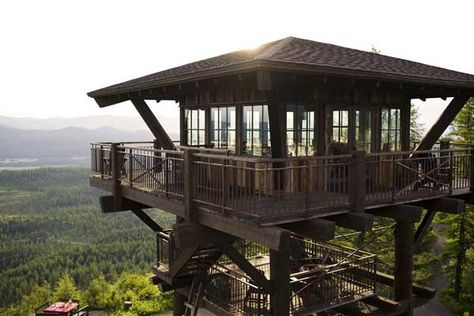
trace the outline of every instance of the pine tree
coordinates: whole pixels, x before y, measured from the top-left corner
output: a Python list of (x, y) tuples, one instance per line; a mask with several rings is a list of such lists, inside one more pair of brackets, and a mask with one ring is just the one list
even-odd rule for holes
[(474, 98), (471, 98), (466, 104), (460, 112), (453, 121), (451, 126), (452, 130), (450, 135), (457, 139), (459, 142), (472, 144), (474, 141)]
[(77, 289), (71, 276), (66, 273), (65, 273), (62, 278), (58, 281), (57, 285), (53, 294), (53, 300), (58, 301), (58, 300), (71, 299), (80, 299), (80, 293)]

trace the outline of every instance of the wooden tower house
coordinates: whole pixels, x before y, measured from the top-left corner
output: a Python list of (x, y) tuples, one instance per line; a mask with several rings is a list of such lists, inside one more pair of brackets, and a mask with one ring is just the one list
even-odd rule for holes
[[(474, 92), (474, 76), (393, 57), (293, 37), (289, 37), (249, 50), (243, 50), (195, 62), (96, 90), (88, 94), (101, 108), (130, 100), (156, 139), (141, 143), (93, 143), (90, 184), (110, 193), (100, 198), (103, 212), (132, 211), (157, 234), (157, 258), (153, 281), (164, 291), (175, 290), (174, 315), (195, 315), (201, 307), (220, 315), (363, 315), (410, 315), (414, 307), (433, 296), (435, 290), (412, 283), (413, 250), (420, 243), (436, 212), (459, 213), (471, 201), (474, 185), (474, 147), (440, 148), (434, 145)], [(370, 234), (375, 216), (394, 219), (394, 275), (377, 272), (376, 256), (358, 249), (348, 249), (331, 244), (337, 226)], [(446, 109), (417, 146), (410, 145), (410, 115), (411, 99), (452, 98)], [(173, 142), (146, 103), (173, 99), (180, 107), (180, 140)], [(165, 230), (143, 211), (148, 208), (157, 208), (176, 215), (176, 223), (171, 230)], [(384, 297), (379, 290), (381, 284), (393, 289), (393, 297)]]

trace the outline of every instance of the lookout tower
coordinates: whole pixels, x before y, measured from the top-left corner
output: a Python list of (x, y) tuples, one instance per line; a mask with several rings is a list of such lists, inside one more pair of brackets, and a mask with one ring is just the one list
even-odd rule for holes
[[(164, 291), (175, 290), (175, 315), (196, 314), (201, 306), (221, 315), (304, 315), (317, 313), (410, 315), (415, 305), (434, 294), (434, 289), (412, 284), (413, 250), (420, 243), (436, 212), (462, 212), (465, 202), (471, 203), (474, 184), (474, 148), (432, 148), (474, 91), (474, 76), (406, 60), (293, 37), (289, 37), (249, 50), (238, 51), (170, 69), (88, 93), (101, 108), (130, 100), (156, 138), (143, 143), (93, 143), (91, 150), (92, 160), (91, 185), (111, 193), (100, 198), (103, 212), (132, 211), (156, 233), (158, 257), (153, 280)], [(331, 245), (336, 226), (367, 232), (371, 230), (375, 215), (395, 220), (394, 240), (395, 256), (394, 276), (377, 272), (375, 256), (358, 249), (348, 249)], [(410, 145), (410, 105), (413, 98), (452, 98), (446, 109), (416, 147)], [(147, 101), (175, 100), (180, 106), (180, 143), (173, 142), (148, 106)], [(176, 215), (176, 224), (167, 232), (144, 212), (145, 208), (157, 208)], [(393, 287), (393, 298), (382, 297), (377, 284)], [(414, 223), (422, 221), (415, 233)], [(422, 220), (422, 209), (429, 210)]]

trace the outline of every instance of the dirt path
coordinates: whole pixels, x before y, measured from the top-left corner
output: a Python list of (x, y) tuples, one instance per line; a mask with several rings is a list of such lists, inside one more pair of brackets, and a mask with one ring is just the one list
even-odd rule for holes
[[(442, 268), (443, 262), (438, 261), (434, 267), (433, 272), (433, 277), (431, 283), (431, 287), (437, 288), (437, 294), (429, 303), (422, 306), (414, 310), (414, 316), (422, 316), (426, 315), (433, 316), (453, 316), (457, 315), (447, 309), (440, 301), (440, 297), (442, 290), (448, 286), (448, 281), (442, 272)], [(438, 237), (433, 246), (432, 253), (433, 255), (437, 256), (441, 254), (443, 250), (446, 241), (444, 237), (440, 232), (443, 228), (438, 224), (433, 224), (433, 228), (438, 235)]]

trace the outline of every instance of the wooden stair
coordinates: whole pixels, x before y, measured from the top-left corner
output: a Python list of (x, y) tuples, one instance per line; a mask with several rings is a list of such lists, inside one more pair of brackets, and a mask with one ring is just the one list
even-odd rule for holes
[[(167, 291), (182, 287), (190, 286), (195, 276), (205, 273), (213, 264), (215, 264), (222, 254), (220, 250), (211, 246), (196, 250), (194, 254), (186, 262), (176, 275), (172, 275), (171, 271), (175, 262), (172, 261), (170, 265), (163, 263), (154, 266), (152, 270), (155, 275), (152, 279), (153, 283), (159, 285), (161, 290)], [(180, 252), (176, 253), (178, 257)]]

